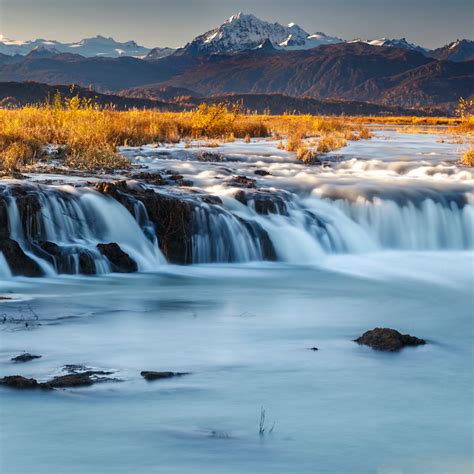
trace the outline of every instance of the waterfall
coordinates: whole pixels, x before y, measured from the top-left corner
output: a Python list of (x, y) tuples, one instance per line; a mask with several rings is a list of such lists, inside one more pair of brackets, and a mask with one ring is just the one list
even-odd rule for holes
[[(147, 239), (146, 233), (150, 233), (150, 225), (142, 208), (139, 221), (134, 218), (126, 208), (116, 201), (91, 190), (77, 189), (70, 186), (57, 187), (28, 185), (19, 188), (18, 186), (0, 188), (0, 195), (6, 204), (8, 218), (9, 238), (19, 243), (24, 253), (38, 264), (45, 274), (64, 273), (80, 273), (103, 274), (111, 271), (111, 261), (97, 248), (98, 244), (116, 243), (136, 264), (139, 271), (151, 271), (166, 262), (157, 244), (156, 236)], [(0, 261), (1, 266), (5, 266), (4, 262)]]
[[(113, 260), (114, 252), (121, 258), (132, 259), (139, 271), (155, 271), (166, 262), (164, 253), (172, 257), (184, 249), (189, 253), (180, 263), (226, 263), (274, 260), (297, 264), (315, 264), (328, 254), (341, 253), (359, 253), (388, 249), (411, 250), (458, 250), (474, 248), (474, 207), (463, 194), (404, 193), (402, 197), (393, 195), (369, 195), (352, 190), (330, 196), (319, 191), (303, 198), (291, 193), (271, 190), (246, 191), (239, 194), (228, 193), (219, 199), (203, 199), (202, 195), (190, 193), (170, 195), (148, 189), (131, 191), (128, 187), (112, 198), (88, 188), (63, 187), (17, 183), (0, 187), (0, 246), (0, 276), (9, 277), (8, 255), (2, 254), (1, 239), (5, 237), (18, 243), (27, 258), (31, 259), (45, 274), (70, 273), (102, 274), (118, 270)], [(166, 243), (161, 242), (159, 228), (174, 225), (181, 214), (183, 220)], [(173, 245), (174, 255), (166, 253), (166, 245)], [(161, 209), (151, 219), (149, 210)], [(166, 225), (159, 219), (171, 218)], [(104, 250), (103, 245), (116, 245)]]

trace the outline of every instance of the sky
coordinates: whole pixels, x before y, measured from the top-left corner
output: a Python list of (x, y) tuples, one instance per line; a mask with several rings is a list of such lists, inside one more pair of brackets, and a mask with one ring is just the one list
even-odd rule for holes
[(405, 37), (410, 41), (431, 48), (439, 47), (458, 38), (474, 39), (474, 0), (239, 0), (37, 0), (0, 0), (0, 33), (9, 38), (23, 40), (41, 38), (70, 42), (97, 35), (111, 36), (120, 41), (134, 40), (145, 46), (182, 46), (196, 36), (217, 26), (235, 12), (252, 13), (264, 20), (286, 24), (294, 21), (310, 33), (318, 31), (345, 39), (386, 37), (395, 38)]

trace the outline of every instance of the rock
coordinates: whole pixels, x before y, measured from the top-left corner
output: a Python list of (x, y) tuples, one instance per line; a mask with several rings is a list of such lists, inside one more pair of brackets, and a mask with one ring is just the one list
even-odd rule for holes
[(248, 190), (250, 191), (238, 190), (234, 196), (236, 200), (247, 206), (251, 205), (257, 213), (262, 215), (275, 214), (288, 215), (287, 207), (284, 195), (278, 193), (261, 190)]
[(308, 350), (314, 351), (318, 351), (319, 349), (316, 347), (312, 347)]
[(254, 180), (245, 176), (237, 175), (239, 176), (234, 176), (230, 182), (231, 185), (236, 186), (247, 188), (256, 188), (256, 184)]
[(14, 240), (8, 238), (0, 240), (0, 250), (7, 262), (11, 271), (14, 275), (18, 275), (30, 277), (36, 277), (43, 276), (44, 273), (40, 266), (34, 260), (27, 256), (18, 243)]
[(43, 357), (40, 355), (34, 355), (27, 353), (25, 353), (12, 358), (11, 357), (11, 361), (18, 362), (26, 362), (36, 359)]
[(394, 352), (399, 350), (406, 346), (414, 346), (427, 344), (425, 340), (406, 334), (404, 335), (394, 329), (386, 328), (376, 328), (366, 332), (354, 341), (359, 344), (369, 346), (376, 350)]
[(205, 152), (201, 152), (198, 156), (198, 160), (200, 161), (213, 162), (217, 162), (224, 161), (224, 157), (223, 155), (219, 153), (215, 153), (204, 151)]
[(258, 169), (253, 173), (259, 176), (265, 176), (270, 175), (272, 174), (268, 171), (263, 169)]
[(131, 179), (137, 180), (144, 181), (150, 184), (157, 185), (161, 186), (166, 184), (166, 180), (158, 173), (142, 172), (131, 175)]
[(40, 384), (38, 383), (36, 379), (31, 378), (27, 378), (19, 375), (14, 375), (10, 376), (0, 378), (0, 384), (13, 388), (20, 389), (31, 389), (40, 388)]
[(0, 239), (8, 239), (10, 234), (10, 227), (8, 215), (8, 204), (6, 200), (0, 199)]
[(93, 385), (94, 381), (89, 374), (82, 373), (84, 374), (70, 374), (58, 376), (40, 385), (46, 388), (64, 388), (73, 387), (88, 386)]
[(111, 182), (101, 182), (97, 183), (95, 187), (98, 192), (109, 195), (117, 199), (119, 194), (122, 192), (127, 192), (128, 188), (126, 180)]
[(123, 273), (129, 273), (136, 272), (138, 269), (137, 263), (126, 253), (123, 251), (117, 243), (101, 243), (97, 245), (98, 250), (110, 261), (112, 272)]
[(85, 250), (81, 250), (79, 253), (79, 273), (85, 275), (92, 275), (96, 274), (96, 270), (94, 258), (89, 252)]
[(185, 372), (181, 373), (182, 372), (173, 372), (167, 371), (163, 372), (149, 371), (143, 371), (139, 374), (146, 379), (144, 380), (150, 381), (162, 379), (170, 378), (178, 376), (188, 375), (189, 373)]

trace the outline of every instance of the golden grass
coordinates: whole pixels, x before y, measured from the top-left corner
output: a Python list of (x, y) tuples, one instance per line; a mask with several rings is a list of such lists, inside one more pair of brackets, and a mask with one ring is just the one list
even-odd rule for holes
[(461, 158), (461, 161), (462, 165), (469, 167), (474, 167), (474, 148), (470, 148), (465, 152)]
[(184, 139), (188, 145), (191, 139), (204, 140), (212, 146), (217, 146), (219, 141), (232, 141), (239, 137), (248, 143), (252, 137), (272, 136), (278, 138), (286, 137), (286, 149), (296, 151), (306, 137), (324, 137), (328, 135), (346, 136), (355, 139), (363, 135), (355, 133), (361, 126), (352, 124), (345, 118), (282, 115), (278, 116), (240, 114), (237, 109), (228, 110), (225, 104), (207, 105), (203, 104), (193, 111), (176, 113), (147, 110), (135, 110), (124, 112), (109, 110), (100, 110), (89, 102), (82, 102), (73, 98), (65, 101), (56, 101), (51, 105), (25, 107), (17, 109), (0, 109), (0, 168), (8, 172), (21, 170), (37, 162), (40, 157), (49, 158), (42, 153), (46, 145), (57, 145), (63, 148), (63, 164), (85, 170), (109, 171), (128, 167), (128, 162), (117, 153), (118, 146), (137, 146), (156, 143), (174, 143)]
[[(272, 137), (279, 140), (278, 148), (296, 152), (298, 158), (305, 162), (311, 162), (317, 156), (345, 146), (348, 140), (370, 139), (372, 135), (366, 124), (389, 124), (417, 126), (451, 125), (461, 135), (472, 132), (474, 124), (471, 116), (456, 119), (440, 117), (331, 117), (304, 115), (243, 115), (236, 107), (229, 111), (225, 104), (201, 105), (196, 110), (184, 112), (162, 112), (151, 110), (134, 110), (123, 112), (111, 110), (100, 110), (89, 102), (73, 98), (65, 101), (55, 99), (53, 104), (15, 109), (0, 109), (0, 170), (11, 172), (32, 168), (40, 159), (52, 159), (43, 152), (47, 145), (58, 145), (63, 151), (59, 157), (64, 165), (84, 170), (110, 171), (130, 167), (129, 162), (116, 151), (119, 146), (138, 146), (146, 144), (173, 143), (184, 140), (187, 147), (191, 146), (192, 140), (201, 140), (209, 146), (217, 146), (223, 141), (232, 141), (239, 138), (248, 143), (254, 137)], [(314, 139), (313, 144), (307, 142)]]

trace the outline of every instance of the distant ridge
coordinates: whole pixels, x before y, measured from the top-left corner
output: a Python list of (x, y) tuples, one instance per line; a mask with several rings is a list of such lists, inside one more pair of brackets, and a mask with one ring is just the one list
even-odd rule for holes
[(71, 85), (52, 86), (33, 82), (10, 82), (4, 83), (0, 82), (0, 108), (13, 108), (28, 105), (40, 105), (53, 98), (58, 91), (64, 97), (69, 97), (76, 94), (82, 97), (89, 98), (102, 107), (112, 107), (118, 110), (128, 110), (133, 108), (144, 109), (155, 109), (165, 111), (177, 111), (193, 109), (203, 102), (211, 104), (225, 102), (231, 104), (238, 104), (243, 111), (263, 113), (282, 114), (287, 112), (297, 114), (352, 115), (440, 115), (440, 111), (432, 109), (418, 110), (410, 110), (397, 107), (388, 107), (370, 103), (343, 101), (319, 100), (308, 98), (299, 98), (284, 96), (280, 94), (271, 95), (257, 94), (237, 94), (219, 95), (208, 97), (197, 97), (193, 91), (174, 88), (165, 88), (158, 86), (149, 86), (148, 98), (132, 97), (140, 91), (128, 90), (113, 95), (101, 94), (89, 89), (75, 87), (71, 93)]

